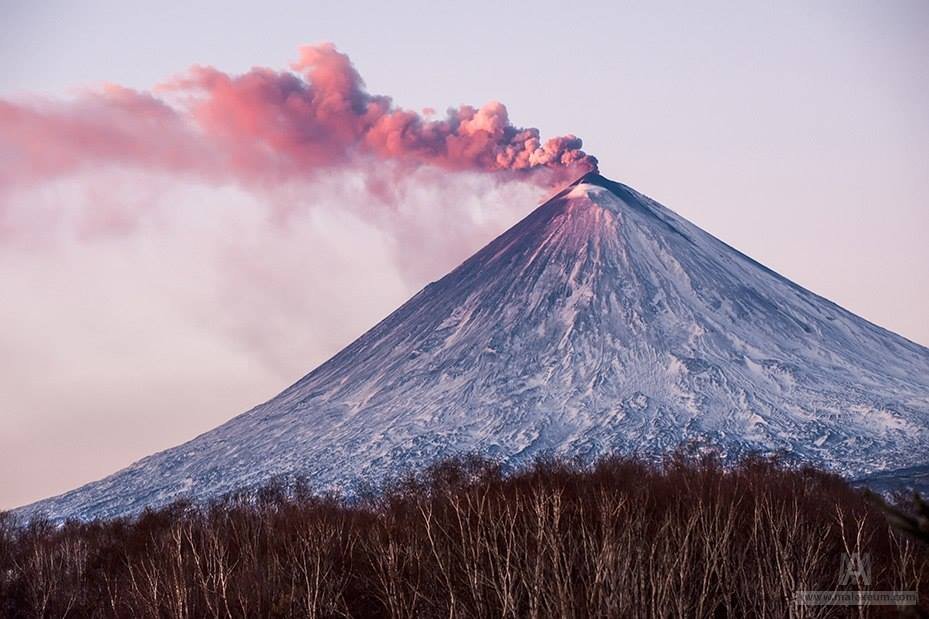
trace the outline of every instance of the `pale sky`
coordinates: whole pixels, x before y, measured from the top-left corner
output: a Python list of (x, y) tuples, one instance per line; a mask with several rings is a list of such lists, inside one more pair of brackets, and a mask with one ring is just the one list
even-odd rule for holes
[[(286, 69), (301, 44), (331, 41), (352, 60), (371, 93), (387, 94), (410, 110), (503, 101), (516, 125), (539, 127), (545, 136), (576, 133), (610, 178), (629, 184), (790, 279), (905, 337), (929, 346), (929, 35), (929, 2), (585, 2), (444, 2), (85, 2), (3, 1), (0, 48), (0, 99), (65, 96), (105, 82), (145, 90), (199, 63), (237, 74), (255, 66)], [(90, 245), (41, 234), (0, 251), (0, 509), (20, 505), (104, 476), (150, 453), (186, 440), (278, 393), (530, 209), (536, 196), (517, 186), (494, 187), (472, 177), (449, 181), (455, 191), (432, 193), (409, 179), (403, 207), (381, 219), (347, 205), (358, 197), (340, 188), (337, 174), (323, 188), (281, 190), (275, 201), (313, 204), (285, 226), (273, 225), (254, 197), (237, 190), (107, 169), (33, 189), (25, 216), (41, 219), (54, 210), (138, 199), (161, 205), (142, 232)], [(434, 205), (452, 196), (456, 203), (439, 214)]]

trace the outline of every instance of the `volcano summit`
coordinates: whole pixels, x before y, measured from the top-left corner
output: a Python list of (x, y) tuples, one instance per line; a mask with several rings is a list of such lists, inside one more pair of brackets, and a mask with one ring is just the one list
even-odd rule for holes
[(437, 282), (430, 284), (364, 335), (275, 398), (178, 447), (150, 456), (107, 478), (23, 509), (24, 514), (42, 511), (54, 518), (126, 515), (185, 496), (199, 500), (257, 484), (279, 475), (305, 475), (316, 487), (349, 490), (360, 480), (377, 480), (461, 452), (479, 452), (516, 465), (545, 452), (587, 458), (606, 453), (662, 454), (692, 440), (714, 445), (727, 456), (778, 452), (850, 476), (923, 464), (929, 449), (929, 350), (869, 322), (783, 278), (632, 189), (591, 172), (573, 183)]

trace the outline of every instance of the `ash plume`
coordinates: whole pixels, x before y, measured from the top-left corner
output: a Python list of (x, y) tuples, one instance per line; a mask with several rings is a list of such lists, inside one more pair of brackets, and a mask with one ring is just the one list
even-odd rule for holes
[(596, 168), (597, 160), (582, 150), (582, 141), (573, 134), (543, 139), (538, 129), (513, 125), (503, 103), (492, 101), (478, 108), (466, 105), (449, 109), (441, 119), (397, 107), (388, 96), (367, 93), (362, 78), (346, 55), (330, 43), (302, 46), (289, 71), (255, 68), (236, 76), (212, 67), (196, 66), (144, 93), (112, 84), (67, 101), (0, 101), (0, 158), (8, 164), (0, 175), (0, 184), (15, 185), (67, 174), (82, 167), (106, 164), (129, 165), (220, 180), (233, 179), (244, 183), (269, 182), (310, 176), (323, 168), (363, 166), (385, 160), (405, 166), (428, 165), (451, 171), (513, 172), (555, 183)]

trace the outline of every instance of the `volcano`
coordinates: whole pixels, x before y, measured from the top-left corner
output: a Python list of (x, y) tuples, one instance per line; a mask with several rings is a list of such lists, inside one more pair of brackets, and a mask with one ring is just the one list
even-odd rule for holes
[(778, 454), (852, 477), (925, 464), (929, 450), (929, 350), (869, 322), (785, 279), (631, 188), (591, 172), (574, 182), (437, 282), (430, 284), (364, 335), (271, 400), (182, 445), (144, 459), (107, 478), (23, 509), (23, 513), (44, 512), (53, 518), (122, 516), (182, 497), (203, 500), (282, 476), (304, 475), (315, 488), (351, 492), (360, 482), (375, 482), (456, 454), (477, 452), (515, 466), (544, 454), (590, 459), (612, 453), (658, 456), (685, 445), (707, 445), (729, 459), (750, 453)]

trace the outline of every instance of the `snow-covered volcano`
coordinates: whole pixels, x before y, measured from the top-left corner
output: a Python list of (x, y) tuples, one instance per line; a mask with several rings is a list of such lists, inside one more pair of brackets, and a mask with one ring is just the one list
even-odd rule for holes
[(851, 476), (925, 463), (929, 451), (929, 350), (881, 328), (788, 281), (634, 190), (590, 173), (552, 198), (442, 279), (431, 284), (356, 341), (275, 398), (182, 445), (147, 458), (103, 480), (26, 508), (25, 513), (41, 510), (54, 517), (123, 515), (182, 496), (208, 498), (279, 475), (303, 474), (319, 488), (349, 488), (359, 480), (377, 480), (451, 454), (476, 451), (517, 464), (544, 452), (585, 457), (611, 452), (658, 454), (693, 440), (716, 445), (729, 454), (779, 451)]

